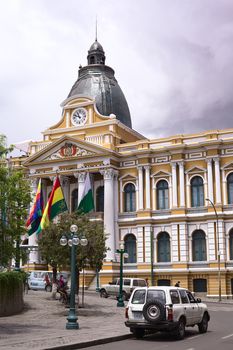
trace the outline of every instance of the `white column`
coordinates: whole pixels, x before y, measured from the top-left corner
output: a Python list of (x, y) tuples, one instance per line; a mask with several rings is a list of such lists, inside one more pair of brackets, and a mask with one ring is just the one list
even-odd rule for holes
[(93, 112), (92, 108), (89, 108), (88, 112), (89, 116), (89, 124), (92, 124), (93, 122)]
[(225, 170), (222, 170), (222, 180), (223, 178), (222, 182), (223, 198), (223, 205), (227, 205), (227, 198), (228, 200), (227, 191), (227, 182), (225, 172)]
[(184, 207), (185, 205), (185, 198), (184, 181), (184, 163), (182, 162), (178, 162), (179, 168), (179, 175), (180, 191), (180, 207)]
[[(169, 179), (169, 209), (173, 208), (172, 207), (172, 188), (171, 179)], [(156, 194), (156, 202), (157, 200), (157, 192)]]
[(150, 191), (150, 171), (151, 167), (148, 165), (146, 166), (144, 166), (145, 172), (145, 178), (146, 194), (146, 209), (151, 209), (151, 201), (150, 194), (151, 196)]
[(122, 179), (120, 179), (120, 211), (122, 214), (123, 210), (123, 195), (124, 197), (123, 188)]
[(144, 246), (145, 252), (145, 261), (146, 263), (150, 263), (151, 261), (151, 226), (145, 226), (145, 248)]
[(214, 158), (215, 170), (215, 183), (216, 189), (215, 187), (216, 197), (216, 203), (221, 204), (221, 190), (220, 173), (220, 165), (219, 158)]
[(172, 163), (172, 201), (173, 205), (171, 206), (176, 207), (177, 207), (177, 180), (176, 167), (176, 163), (174, 163), (176, 162)]
[(153, 177), (152, 179), (152, 210), (156, 210), (156, 188)]
[(109, 249), (106, 254), (106, 260), (109, 261), (114, 261), (115, 259), (115, 253), (116, 249), (115, 242), (115, 208), (114, 204), (115, 200), (114, 195), (114, 180), (115, 172), (112, 168), (101, 171), (101, 175), (102, 173), (104, 177), (104, 224), (105, 230), (107, 237), (106, 244)]
[(190, 208), (191, 206), (191, 202), (190, 187), (190, 183), (188, 174), (186, 174), (186, 198), (187, 208)]
[(119, 245), (119, 232), (118, 221), (119, 203), (119, 194), (118, 177), (118, 173), (119, 172), (115, 171), (114, 176), (114, 210), (115, 214), (114, 214), (115, 232), (115, 247), (118, 247)]
[(139, 196), (139, 210), (142, 210), (144, 208), (143, 205), (143, 168), (144, 167), (140, 166), (138, 168), (138, 174)]
[[(32, 207), (33, 206), (34, 200), (37, 190), (38, 184), (38, 180), (40, 179), (33, 179), (31, 185), (32, 201), (30, 207), (30, 211)], [(32, 263), (39, 263), (39, 259), (38, 252), (37, 250), (30, 250), (29, 253), (29, 264)], [(37, 246), (37, 236), (35, 233), (28, 237), (28, 245), (31, 246)], [(46, 202), (45, 200), (44, 198), (44, 202)], [(42, 189), (43, 191), (43, 186)]]
[(137, 177), (136, 182), (136, 211), (139, 210), (139, 182)]
[(178, 241), (178, 225), (176, 224), (174, 224), (171, 226), (172, 230), (170, 238), (170, 244), (171, 250), (170, 248), (171, 254), (171, 262), (178, 262), (179, 260), (179, 253), (178, 248), (179, 250)]
[(143, 259), (143, 248), (144, 250), (143, 243), (143, 227), (141, 226), (137, 228), (137, 261), (138, 263), (142, 263), (144, 262)]
[(188, 244), (187, 226), (187, 224), (186, 223), (182, 223), (179, 225), (180, 239), (180, 261), (183, 262), (188, 262), (189, 251), (187, 250), (189, 249)]
[(208, 192), (208, 197), (213, 203), (213, 181), (212, 164), (212, 159), (207, 159), (207, 170)]

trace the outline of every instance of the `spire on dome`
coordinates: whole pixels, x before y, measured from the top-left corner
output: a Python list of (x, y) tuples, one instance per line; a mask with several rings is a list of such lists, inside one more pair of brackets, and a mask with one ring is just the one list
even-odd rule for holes
[(97, 64), (105, 65), (105, 54), (102, 45), (98, 42), (97, 37), (97, 16), (96, 19), (96, 26), (95, 41), (91, 46), (88, 52), (87, 61), (88, 59), (88, 65)]

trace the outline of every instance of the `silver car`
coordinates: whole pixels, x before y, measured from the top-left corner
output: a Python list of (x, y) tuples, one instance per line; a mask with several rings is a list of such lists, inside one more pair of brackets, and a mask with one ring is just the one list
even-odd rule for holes
[(154, 287), (138, 288), (133, 291), (126, 309), (126, 315), (127, 321), (124, 323), (137, 338), (142, 338), (146, 332), (163, 331), (170, 332), (178, 339), (183, 339), (185, 335), (185, 327), (192, 327), (197, 325), (201, 334), (207, 332), (208, 327), (208, 323), (210, 319), (209, 313), (206, 304), (202, 303), (200, 298), (195, 299), (192, 293), (184, 288), (163, 286)]

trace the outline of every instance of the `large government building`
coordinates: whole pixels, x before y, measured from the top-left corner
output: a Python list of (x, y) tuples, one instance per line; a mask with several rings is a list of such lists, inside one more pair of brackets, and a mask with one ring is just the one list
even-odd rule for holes
[[(22, 163), (27, 169), (33, 185), (33, 192), (37, 189), (38, 179), (42, 179), (44, 191), (44, 198), (48, 198), (56, 173), (59, 174), (66, 202), (71, 212), (76, 209), (83, 190), (86, 173), (90, 175), (94, 195), (95, 209), (92, 217), (103, 222), (107, 238), (106, 244), (109, 249), (100, 275), (101, 283), (108, 281), (119, 274), (119, 263), (116, 254), (120, 242), (124, 241), (128, 257), (124, 263), (124, 276), (149, 278), (156, 285), (173, 285), (179, 280), (182, 286), (187, 287), (192, 291), (205, 293), (209, 296), (218, 296), (220, 280), (222, 297), (232, 297), (233, 293), (233, 129), (207, 131), (196, 134), (180, 135), (150, 140), (133, 129), (127, 101), (116, 79), (114, 70), (105, 64), (105, 53), (97, 39), (88, 50), (87, 65), (79, 68), (78, 78), (62, 105), (62, 117), (57, 123), (43, 132), (43, 141), (30, 142), (30, 156)], [(30, 252), (30, 264), (40, 264), (37, 252)], [(36, 234), (29, 237), (29, 246), (36, 246)], [(89, 284), (94, 283), (95, 271), (89, 271)]]

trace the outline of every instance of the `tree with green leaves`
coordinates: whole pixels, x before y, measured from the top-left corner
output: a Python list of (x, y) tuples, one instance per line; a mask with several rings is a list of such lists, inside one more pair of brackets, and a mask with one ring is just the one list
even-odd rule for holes
[(7, 139), (5, 135), (1, 134), (0, 135), (0, 159), (2, 159), (15, 148), (13, 147), (15, 146), (11, 145), (8, 147), (7, 146)]
[(89, 266), (96, 269), (96, 268), (101, 269), (103, 261), (107, 249), (105, 245), (106, 235), (105, 237), (103, 224), (97, 221), (90, 221), (87, 215), (77, 213), (66, 213), (61, 215), (58, 223), (52, 223), (45, 229), (41, 233), (38, 242), (39, 251), (42, 258), (45, 262), (53, 267), (54, 274), (56, 273), (56, 269), (61, 270), (66, 267), (70, 268), (70, 260), (71, 254), (69, 246), (60, 246), (60, 238), (65, 234), (68, 238), (70, 234), (70, 226), (75, 223), (78, 227), (77, 235), (81, 238), (83, 235), (88, 241), (88, 246), (77, 246), (77, 267), (79, 271), (85, 266)]
[[(6, 159), (0, 163), (0, 268), (5, 267), (10, 267), (12, 258), (16, 260), (16, 266), (19, 267), (20, 255), (19, 244), (20, 246), (21, 235), (26, 234), (25, 223), (28, 213), (28, 209), (31, 199), (29, 182), (25, 177), (24, 172), (21, 170), (13, 169), (7, 159)], [(3, 158), (8, 153), (11, 148), (6, 148), (4, 143), (5, 137), (0, 134), (0, 157)]]

